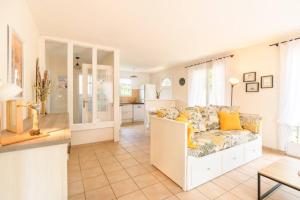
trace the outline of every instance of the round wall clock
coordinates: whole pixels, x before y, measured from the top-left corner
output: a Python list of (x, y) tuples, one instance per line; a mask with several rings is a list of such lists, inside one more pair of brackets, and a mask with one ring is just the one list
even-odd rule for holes
[(182, 86), (186, 85), (185, 84), (185, 78), (180, 78), (179, 80), (179, 84)]

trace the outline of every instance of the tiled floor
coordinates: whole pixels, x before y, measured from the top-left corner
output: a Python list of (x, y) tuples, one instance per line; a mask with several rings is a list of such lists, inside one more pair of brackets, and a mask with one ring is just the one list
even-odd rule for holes
[[(107, 142), (97, 143), (72, 147), (70, 158), (68, 165), (68, 178), (69, 200), (106, 200), (110, 199), (131, 200), (158, 200), (162, 199), (171, 200), (179, 199), (186, 200), (205, 200), (212, 199), (223, 200), (256, 199), (257, 184), (256, 177), (257, 170), (281, 158), (283, 156), (273, 152), (265, 150), (262, 157), (215, 179), (188, 192), (184, 192), (172, 181), (154, 167), (149, 164), (149, 137), (144, 131), (143, 125), (134, 125), (121, 128), (120, 143)], [(300, 193), (287, 187), (282, 186), (267, 199), (274, 200), (293, 200), (300, 199)], [(275, 182), (263, 178), (262, 187), (264, 191), (272, 186)]]

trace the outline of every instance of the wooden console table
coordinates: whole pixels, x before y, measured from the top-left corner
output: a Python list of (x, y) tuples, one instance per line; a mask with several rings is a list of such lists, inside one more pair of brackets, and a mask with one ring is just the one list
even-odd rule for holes
[[(300, 169), (300, 160), (294, 158), (288, 157), (284, 157), (284, 158), (258, 171), (258, 200), (261, 200), (265, 198), (278, 188), (281, 185), (285, 185), (296, 190), (300, 191), (300, 177), (298, 173)], [(265, 177), (279, 183), (263, 194), (261, 194), (261, 176)]]
[[(1, 132), (0, 143), (0, 175), (1, 179), (0, 184), (0, 199), (19, 200), (17, 199), (28, 200), (68, 200), (67, 185), (67, 170), (68, 148), (71, 139), (71, 135), (68, 124), (68, 114), (50, 114), (40, 119), (40, 131), (48, 136), (20, 142), (13, 144), (5, 145), (1, 145), (1, 141), (5, 141), (16, 134), (5, 131)], [(28, 130), (31, 126), (30, 120), (25, 120), (24, 124), (25, 130), (23, 134), (28, 134)], [(2, 144), (7, 144), (6, 141)]]

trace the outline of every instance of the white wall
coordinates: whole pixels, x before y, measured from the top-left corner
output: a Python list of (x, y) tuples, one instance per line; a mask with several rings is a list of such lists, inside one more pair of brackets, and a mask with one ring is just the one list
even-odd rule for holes
[[(132, 81), (132, 85), (133, 89), (139, 89), (140, 85), (147, 84), (151, 83), (150, 82), (150, 74), (148, 73), (134, 73), (134, 75), (137, 75), (137, 78), (133, 78), (131, 79)], [(120, 78), (130, 78), (131, 75), (133, 75), (133, 72), (127, 71), (120, 71)]]
[(242, 82), (242, 74), (246, 72), (250, 72), (254, 71), (257, 72), (257, 81), (260, 82), (260, 76), (267, 75), (274, 75), (274, 88), (268, 89), (262, 89), (258, 92), (252, 93), (245, 93), (245, 83), (238, 84), (234, 91), (234, 104), (240, 106), (241, 112), (251, 113), (255, 113), (260, 114), (263, 118), (263, 145), (273, 148), (277, 148), (277, 111), (278, 103), (279, 83), (278, 79), (279, 69), (279, 51), (278, 47), (271, 47), (267, 44), (262, 44), (238, 50), (233, 52), (235, 55), (232, 61), (232, 69), (231, 76), (239, 78)]
[(39, 33), (31, 14), (28, 6), (26, 0), (1, 0), (0, 3), (0, 79), (2, 79), (5, 83), (7, 79), (7, 25), (10, 25), (13, 29), (19, 36), (23, 42), (24, 70), (23, 68), (24, 76), (24, 90), (23, 94), (26, 101), (31, 101), (33, 98), (33, 90), (32, 88), (35, 75), (35, 63), (38, 56), (38, 45)]
[[(172, 81), (172, 85), (171, 98), (174, 99), (187, 103), (188, 94), (187, 83), (187, 72), (184, 66), (180, 65), (179, 66), (175, 66), (171, 68), (155, 73), (153, 73), (150, 75), (150, 79), (151, 83), (155, 84), (157, 88), (161, 88), (161, 81), (165, 78), (170, 78)], [(186, 82), (184, 86), (181, 86), (179, 83), (179, 79), (181, 78), (185, 78)], [(161, 94), (163, 96), (164, 91), (162, 89)]]
[[(253, 46), (236, 50), (227, 54), (232, 53), (234, 54), (231, 63), (230, 77), (234, 77), (238, 78), (242, 81), (243, 73), (255, 71), (257, 72), (257, 81), (260, 82), (260, 75), (274, 75), (274, 88), (270, 89), (262, 89), (257, 93), (245, 93), (245, 83), (241, 83), (235, 87), (234, 94), (234, 105), (240, 106), (241, 112), (260, 114), (263, 118), (263, 145), (272, 148), (277, 148), (277, 126), (276, 122), (277, 118), (278, 94), (279, 82), (278, 83), (279, 63), (279, 49), (276, 47), (271, 47), (267, 44), (262, 44)], [(151, 74), (151, 82), (159, 86), (162, 79), (167, 76), (172, 78), (172, 91), (174, 99), (187, 103), (188, 95), (188, 89), (187, 70), (183, 67), (187, 65), (179, 65), (162, 71)], [(181, 77), (186, 78), (186, 83), (184, 86), (180, 86), (178, 82)]]

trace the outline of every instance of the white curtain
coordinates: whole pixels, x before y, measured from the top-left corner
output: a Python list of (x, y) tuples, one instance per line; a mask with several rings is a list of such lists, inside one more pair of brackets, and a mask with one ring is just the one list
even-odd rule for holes
[(300, 40), (294, 40), (296, 41), (289, 42), (285, 44), (280, 45), (280, 84), (279, 107), (279, 116), (278, 120), (279, 126), (278, 142), (278, 146), (280, 150), (286, 150), (287, 144), (288, 143), (294, 128), (300, 126), (300, 119), (299, 115), (300, 111), (300, 58)]
[(219, 60), (213, 61), (212, 65), (211, 82), (211, 89), (209, 92), (209, 104), (216, 105), (227, 105), (228, 103), (227, 99), (228, 100), (227, 96), (228, 92), (228, 67), (228, 59), (221, 59)]
[(188, 69), (188, 105), (191, 106), (199, 105), (204, 106), (207, 104), (207, 64), (202, 64)]

